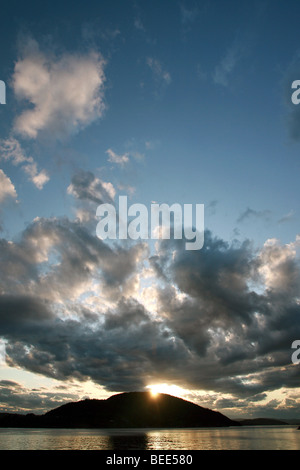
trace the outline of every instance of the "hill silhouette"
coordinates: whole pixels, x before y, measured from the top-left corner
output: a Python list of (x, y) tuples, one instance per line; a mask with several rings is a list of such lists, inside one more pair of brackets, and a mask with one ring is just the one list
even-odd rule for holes
[(242, 425), (251, 426), (251, 425), (255, 426), (262, 425), (262, 426), (267, 425), (286, 425), (289, 423), (287, 422), (282, 420), (269, 418), (254, 418), (250, 419), (246, 419), (240, 420), (239, 421)]
[(238, 422), (232, 420), (220, 413), (179, 398), (165, 394), (159, 394), (154, 399), (149, 392), (129, 392), (111, 396), (107, 400), (88, 399), (77, 402), (71, 402), (54, 409), (42, 415), (35, 415), (31, 413), (26, 415), (7, 413), (0, 413), (0, 427), (26, 427), (49, 428), (145, 428), (219, 427), (240, 426)]

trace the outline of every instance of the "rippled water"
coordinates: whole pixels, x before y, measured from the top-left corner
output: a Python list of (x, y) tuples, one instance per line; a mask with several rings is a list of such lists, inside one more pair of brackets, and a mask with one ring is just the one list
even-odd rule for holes
[(30, 429), (10, 428), (0, 429), (0, 450), (300, 450), (300, 430), (295, 426), (244, 426), (246, 427), (183, 429), (121, 429), (99, 429), (95, 430), (87, 429)]

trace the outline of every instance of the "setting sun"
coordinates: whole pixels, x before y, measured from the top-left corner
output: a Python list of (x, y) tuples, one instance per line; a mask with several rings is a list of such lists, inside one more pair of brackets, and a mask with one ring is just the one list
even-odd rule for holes
[(159, 394), (160, 393), (154, 390), (150, 390), (150, 394), (152, 398), (157, 398)]

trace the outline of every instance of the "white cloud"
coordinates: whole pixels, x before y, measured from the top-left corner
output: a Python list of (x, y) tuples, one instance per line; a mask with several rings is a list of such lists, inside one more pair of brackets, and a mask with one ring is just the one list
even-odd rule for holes
[(0, 204), (4, 202), (7, 198), (11, 198), (15, 199), (17, 198), (17, 194), (15, 188), (10, 179), (3, 171), (4, 170), (0, 169)]
[(73, 133), (86, 126), (96, 119), (102, 116), (104, 110), (103, 93), (103, 87), (105, 79), (104, 72), (104, 61), (98, 53), (94, 52), (86, 55), (72, 54), (65, 54), (59, 57), (43, 53), (40, 49), (38, 43), (32, 39), (28, 39), (23, 50), (22, 57), (16, 62), (12, 81), (13, 89), (17, 97), (26, 100), (30, 103), (30, 107), (19, 115), (15, 122), (15, 131), (26, 137), (36, 138), (41, 131), (48, 130), (52, 136), (59, 138)]
[(136, 189), (136, 188), (130, 185), (121, 183), (121, 184), (118, 185), (119, 192), (120, 191), (124, 191), (126, 192), (131, 196), (135, 193)]
[(115, 199), (116, 191), (112, 183), (108, 182), (103, 182), (103, 181), (101, 182), (103, 187), (109, 196), (113, 201), (114, 197)]
[(260, 262), (259, 273), (264, 277), (265, 284), (268, 289), (274, 289), (278, 292), (290, 290), (294, 288), (298, 291), (300, 283), (300, 277), (298, 271), (297, 262), (296, 260), (297, 250), (300, 246), (300, 236), (297, 234), (295, 241), (285, 245), (281, 245), (278, 239), (268, 239), (265, 243), (259, 257)]
[(108, 161), (118, 164), (123, 165), (127, 163), (128, 163), (129, 159), (128, 153), (121, 155), (116, 154), (112, 149), (108, 149), (106, 152), (108, 155)]
[(27, 157), (19, 141), (13, 137), (8, 138), (0, 140), (0, 159), (7, 161), (11, 161), (15, 166), (22, 165), (22, 168), (29, 177), (29, 178), (38, 189), (42, 189), (44, 185), (49, 181), (49, 177), (47, 174), (46, 170), (41, 170), (40, 173), (37, 169), (37, 165), (34, 161), (32, 157)]
[(8, 138), (0, 140), (0, 154), (3, 159), (7, 161), (10, 160), (14, 165), (18, 165), (23, 163), (28, 162), (32, 163), (33, 161), (32, 157), (26, 157), (26, 156), (18, 140), (13, 137)]
[(25, 172), (29, 175), (30, 179), (38, 189), (42, 189), (43, 187), (49, 180), (50, 179), (47, 173), (44, 169), (39, 172), (38, 172), (36, 163), (32, 163), (30, 164), (25, 166), (24, 168)]

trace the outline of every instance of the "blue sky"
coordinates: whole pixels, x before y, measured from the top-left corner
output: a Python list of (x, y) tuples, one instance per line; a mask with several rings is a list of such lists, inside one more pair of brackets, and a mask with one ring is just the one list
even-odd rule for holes
[[(68, 400), (154, 386), (180, 394), (231, 416), (271, 414), (300, 417), (298, 396), (299, 366), (291, 363), (291, 343), (299, 337), (299, 184), (300, 109), (291, 102), (293, 80), (300, 79), (298, 1), (134, 1), (5, 3), (1, 9), (5, 21), (0, 33), (0, 79), (7, 83), (6, 105), (0, 105), (0, 152), (1, 294), (2, 380), (3, 410), (28, 409), (42, 411)], [(191, 253), (171, 240), (155, 244), (147, 241), (106, 244), (96, 238), (96, 207), (103, 202), (117, 202), (119, 195), (127, 195), (130, 203), (205, 204), (206, 241), (203, 250)]]

